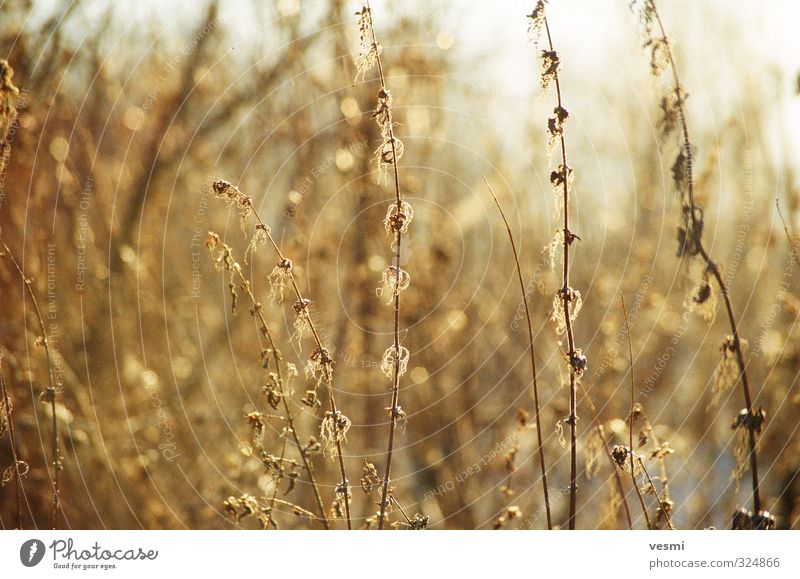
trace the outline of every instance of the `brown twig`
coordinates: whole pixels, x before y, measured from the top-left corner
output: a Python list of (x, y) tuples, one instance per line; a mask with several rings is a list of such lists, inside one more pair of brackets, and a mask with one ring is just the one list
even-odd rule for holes
[(488, 181), (484, 178), (487, 187), (500, 213), (506, 228), (514, 257), (517, 275), (520, 286), (527, 321), (533, 388), (538, 451), (542, 476), (542, 485), (547, 519), (548, 529), (552, 531), (552, 521), (547, 476), (547, 472), (544, 453), (540, 417), (540, 408), (536, 362), (532, 321), (518, 253), (512, 231), (501, 205)]
[(577, 384), (579, 376), (586, 368), (586, 361), (575, 345), (570, 304), (577, 300), (576, 292), (570, 287), (570, 278), (569, 247), (578, 238), (570, 229), (569, 207), (570, 195), (570, 184), (572, 172), (567, 160), (567, 151), (563, 125), (568, 115), (563, 105), (561, 84), (559, 72), (560, 61), (553, 44), (551, 33), (543, 1), (540, 0), (530, 17), (536, 26), (543, 25), (549, 50), (543, 51), (543, 78), (545, 82), (553, 81), (556, 91), (557, 105), (549, 122), (550, 137), (557, 138), (561, 155), (561, 164), (560, 169), (551, 173), (551, 182), (562, 189), (563, 217), (563, 241), (562, 286), (559, 291), (560, 300), (563, 307), (564, 321), (568, 350), (566, 354), (568, 363), (570, 382), (570, 410), (565, 422), (570, 425), (570, 500), (568, 522), (568, 528), (573, 531), (576, 527), (577, 503), (577, 420)]
[[(378, 529), (383, 530), (388, 504), (389, 485), (391, 478), (391, 467), (394, 449), (394, 440), (398, 420), (401, 415), (399, 404), (399, 387), (401, 358), (400, 337), (400, 288), (401, 270), (400, 266), (403, 224), (391, 228), (394, 233), (395, 265), (394, 273), (395, 287), (393, 293), (393, 343), (394, 353), (391, 404), (389, 408), (390, 417), (385, 469), (382, 486)], [(390, 107), (387, 103), (385, 113), (387, 118), (385, 125), (391, 152), (391, 161), (395, 193), (396, 215), (403, 215), (403, 201), (400, 189), (397, 140), (395, 136)], [(380, 55), (379, 45), (374, 27), (371, 8), (367, 0), (364, 8), (372, 41), (381, 87), (378, 98), (390, 99)]]
[(749, 457), (752, 477), (753, 497), (753, 505), (755, 513), (759, 513), (761, 509), (760, 489), (756, 443), (756, 429), (758, 422), (754, 409), (742, 346), (737, 324), (727, 286), (723, 278), (720, 266), (714, 261), (704, 246), (702, 239), (702, 211), (695, 206), (694, 196), (693, 162), (693, 152), (686, 118), (683, 93), (672, 49), (668, 41), (663, 23), (653, 0), (645, 0), (645, 9), (650, 10), (661, 34), (659, 41), (663, 44), (673, 81), (675, 94), (675, 101), (682, 138), (682, 150), (685, 160), (682, 176), (685, 180), (688, 196), (688, 206), (684, 206), (684, 212), (689, 214), (688, 220), (690, 226), (686, 232), (686, 243), (690, 243), (706, 264), (706, 271), (712, 274), (722, 294), (732, 335), (732, 346), (735, 351), (746, 409), (749, 419), (743, 422), (748, 431)]
[(782, 224), (787, 240), (789, 244), (790, 254), (794, 259), (796, 263), (800, 266), (800, 241), (794, 240), (787, 223), (783, 215), (778, 198), (776, 197), (775, 201), (778, 214)]

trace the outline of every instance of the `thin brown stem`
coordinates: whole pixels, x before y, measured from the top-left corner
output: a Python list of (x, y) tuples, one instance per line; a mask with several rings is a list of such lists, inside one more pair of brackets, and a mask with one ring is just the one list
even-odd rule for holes
[[(662, 500), (658, 493), (653, 481), (649, 474), (643, 461), (641, 457), (637, 457), (640, 467), (643, 472), (659, 503), (662, 504)], [(670, 530), (675, 530), (671, 520), (670, 514), (662, 509), (662, 512), (664, 512), (665, 519)]]
[(17, 529), (22, 529), (22, 504), (21, 497), (22, 483), (21, 474), (19, 469), (20, 461), (18, 456), (16, 439), (13, 416), (12, 404), (6, 384), (5, 377), (2, 367), (2, 358), (0, 355), (0, 390), (2, 390), (2, 394), (9, 434), (12, 455), (14, 474), (16, 507)]
[[(402, 228), (397, 226), (394, 230), (395, 262), (395, 277), (396, 283), (393, 302), (393, 345), (395, 354), (394, 358), (391, 403), (389, 410), (390, 417), (385, 469), (382, 486), (378, 528), (382, 531), (385, 521), (386, 509), (388, 505), (389, 484), (391, 479), (391, 467), (394, 448), (394, 441), (398, 418), (400, 417), (399, 404), (399, 387), (401, 358), (400, 343), (400, 293), (399, 289), (402, 236)], [(398, 213), (402, 212), (402, 199), (400, 187), (396, 139), (393, 128), (393, 121), (389, 110), (388, 127), (389, 143), (391, 148), (393, 175), (395, 191), (395, 201)], [(375, 52), (382, 93), (388, 93), (384, 72), (379, 50)], [(378, 43), (373, 21), (371, 8), (367, 0), (365, 8), (368, 12), (369, 24), (373, 42), (373, 46), (377, 47)]]
[(606, 455), (611, 465), (617, 487), (621, 498), (625, 513), (629, 530), (633, 528), (632, 520), (629, 506), (619, 470), (616, 463), (613, 458), (603, 426), (595, 418), (596, 428), (599, 435)]
[(780, 219), (789, 245), (790, 254), (799, 267), (800, 265), (800, 241), (793, 239), (793, 236), (785, 219), (780, 206), (779, 200), (777, 196), (775, 201), (778, 214)]
[[(563, 129), (558, 132), (558, 137), (561, 154), (563, 175), (561, 180), (563, 189), (563, 249), (562, 284), (561, 293), (564, 312), (564, 318), (568, 343), (568, 350), (567, 354), (570, 380), (570, 411), (566, 421), (570, 426), (570, 501), (568, 523), (568, 528), (572, 530), (576, 529), (577, 499), (577, 420), (577, 374), (575, 366), (577, 362), (578, 356), (575, 345), (570, 309), (573, 292), (570, 286), (569, 277), (570, 272), (569, 255), (569, 249), (571, 244), (576, 238), (570, 230), (569, 209), (569, 192), (570, 170), (567, 161), (567, 151), (564, 133)], [(558, 111), (563, 111), (562, 94), (560, 76), (556, 66), (553, 76), (556, 91)], [(555, 52), (547, 16), (543, 13), (543, 22), (550, 52)]]
[(629, 353), (630, 373), (631, 378), (630, 399), (629, 432), (629, 443), (630, 473), (633, 485), (636, 490), (647, 524), (648, 529), (652, 528), (651, 521), (641, 493), (636, 480), (634, 459), (633, 432), (635, 416), (635, 381), (632, 345), (628, 315), (624, 299), (624, 295), (620, 293), (621, 303), (624, 317), (625, 331)]
[(487, 187), (500, 213), (506, 228), (515, 261), (516, 270), (527, 320), (532, 379), (535, 409), (535, 418), (537, 434), (537, 442), (542, 478), (542, 485), (547, 519), (548, 529), (552, 531), (552, 524), (551, 511), (547, 478), (547, 472), (543, 447), (542, 432), (540, 417), (540, 408), (534, 338), (532, 320), (524, 282), (521, 270), (520, 260), (511, 228), (498, 199), (488, 181), (484, 178)]
[(672, 49), (668, 42), (664, 26), (654, 0), (646, 0), (652, 11), (665, 44), (667, 57), (677, 97), (676, 102), (682, 135), (682, 145), (686, 159), (685, 176), (688, 193), (690, 219), (692, 227), (693, 242), (706, 264), (706, 268), (712, 275), (716, 281), (723, 298), (733, 338), (733, 346), (736, 356), (746, 409), (750, 419), (744, 422), (748, 430), (749, 456), (752, 477), (753, 497), (753, 506), (755, 513), (759, 513), (761, 509), (760, 489), (756, 443), (756, 423), (751, 392), (738, 327), (731, 302), (728, 288), (723, 278), (720, 267), (711, 257), (703, 245), (694, 199), (693, 154), (685, 112), (684, 99), (681, 92), (681, 85)]
[(50, 403), (51, 407), (52, 420), (51, 424), (52, 442), (51, 449), (53, 472), (52, 480), (53, 492), (52, 517), (52, 529), (58, 529), (58, 513), (60, 509), (60, 497), (59, 474), (62, 467), (58, 444), (58, 428), (56, 408), (56, 383), (49, 343), (41, 311), (30, 281), (25, 275), (23, 270), (4, 240), (0, 237), (0, 244), (17, 271), (22, 281), (26, 291), (32, 303), (41, 333), (41, 343), (45, 350), (48, 367), (48, 386), (46, 390), (44, 399)]

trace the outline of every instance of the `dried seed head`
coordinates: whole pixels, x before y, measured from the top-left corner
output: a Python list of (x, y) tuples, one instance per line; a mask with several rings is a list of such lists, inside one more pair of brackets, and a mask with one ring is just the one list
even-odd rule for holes
[(548, 143), (548, 149), (552, 151), (556, 141), (563, 134), (565, 122), (569, 115), (568, 111), (564, 107), (556, 106), (553, 112), (553, 116), (549, 117), (548, 122), (548, 132), (549, 136)]
[(531, 14), (527, 15), (529, 21), (528, 34), (530, 39), (534, 41), (534, 43), (538, 43), (544, 23), (545, 17), (545, 0), (538, 0)]
[(385, 352), (382, 358), (380, 365), (381, 370), (391, 379), (394, 377), (394, 373), (396, 368), (398, 377), (405, 374), (410, 356), (409, 350), (401, 345), (397, 350), (393, 344)]
[(308, 335), (312, 334), (312, 330), (310, 312), (310, 308), (311, 300), (304, 298), (295, 302), (292, 307), (295, 312), (296, 316), (293, 324), (294, 332), (291, 339), (297, 341), (298, 347), (300, 347), (303, 338)]
[(351, 421), (342, 412), (337, 410), (336, 412), (332, 412), (328, 411), (320, 426), (320, 432), (323, 442), (327, 448), (332, 448), (337, 443), (346, 440), (346, 435), (351, 426)]
[(542, 90), (545, 91), (549, 88), (550, 83), (556, 79), (558, 75), (560, 67), (560, 58), (556, 50), (542, 50), (540, 54), (541, 56), (541, 80)]
[(623, 445), (615, 445), (613, 449), (611, 454), (614, 461), (619, 467), (624, 468), (628, 461), (630, 454), (630, 449)]
[(391, 304), (396, 296), (402, 291), (408, 288), (410, 283), (410, 274), (401, 268), (393, 266), (389, 266), (383, 272), (380, 286), (376, 290), (377, 297), (385, 299), (387, 305)]
[(394, 234), (399, 233), (403, 234), (407, 232), (410, 224), (414, 216), (414, 212), (412, 206), (403, 199), (398, 207), (397, 203), (392, 203), (389, 207), (383, 223), (388, 234)]
[(768, 530), (774, 528), (776, 524), (776, 518), (767, 511), (760, 511), (755, 515), (750, 511), (744, 508), (740, 508), (732, 517), (732, 530)]
[(712, 286), (706, 271), (696, 284), (689, 295), (689, 297), (684, 303), (685, 307), (701, 316), (705, 321), (709, 322), (713, 321), (717, 311), (718, 301), (718, 297)]
[(30, 470), (30, 465), (26, 462), (21, 460), (17, 460), (16, 463), (9, 466), (4, 470), (2, 477), (0, 480), (0, 487), (4, 486), (14, 480), (17, 476), (20, 478), (26, 478)]
[(276, 298), (278, 303), (282, 303), (284, 298), (284, 291), (287, 285), (292, 280), (292, 264), (291, 260), (285, 258), (279, 260), (268, 277), (271, 290), (271, 301), (274, 305)]
[(375, 66), (382, 49), (379, 43), (375, 42), (373, 35), (373, 25), (371, 9), (365, 6), (354, 15), (358, 16), (359, 40), (359, 52), (356, 59), (356, 64), (357, 74), (355, 80), (358, 81), (359, 77), (363, 78), (364, 74)]
[(322, 383), (330, 384), (333, 379), (333, 371), (334, 361), (327, 349), (323, 348), (317, 347), (311, 355), (306, 367), (306, 376), (310, 379), (315, 379), (318, 385)]
[(588, 362), (586, 356), (582, 354), (581, 349), (576, 349), (569, 357), (569, 362), (570, 366), (577, 377), (581, 376), (587, 371), (588, 367)]
[(246, 221), (253, 211), (253, 205), (252, 198), (246, 195), (237, 187), (225, 180), (218, 180), (213, 182), (212, 189), (216, 196), (225, 202), (229, 206), (235, 206), (239, 212), (241, 230), (246, 234)]
[(362, 468), (361, 487), (365, 494), (370, 494), (374, 488), (379, 486), (381, 482), (377, 469), (374, 464), (365, 460), (364, 464)]
[(766, 419), (766, 413), (762, 407), (749, 413), (746, 408), (741, 410), (732, 423), (732, 430), (743, 429), (751, 430), (757, 434), (761, 434), (762, 429)]
[(582, 298), (580, 292), (571, 288), (561, 289), (554, 295), (550, 319), (555, 323), (555, 329), (557, 334), (561, 335), (565, 333), (567, 328), (565, 313), (565, 300), (569, 311), (570, 322), (574, 321), (577, 317), (582, 307)]
[(257, 224), (255, 229), (244, 255), (244, 262), (248, 264), (248, 256), (256, 252), (259, 244), (266, 244), (270, 230), (265, 224)]
[(17, 115), (16, 106), (19, 90), (14, 84), (12, 80), (14, 73), (13, 69), (6, 59), (0, 59), (0, 151), (5, 145), (5, 141), (11, 126), (14, 122)]

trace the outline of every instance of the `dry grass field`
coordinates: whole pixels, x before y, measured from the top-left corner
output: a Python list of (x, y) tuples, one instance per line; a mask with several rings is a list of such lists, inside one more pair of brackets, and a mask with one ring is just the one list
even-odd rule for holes
[(768, 13), (752, 2), (643, 0), (403, 3), (332, 0), (123, 2), (0, 0), (0, 528), (139, 529), (791, 529), (800, 527), (800, 55), (790, 25), (800, 14), (792, 2), (777, 2)]

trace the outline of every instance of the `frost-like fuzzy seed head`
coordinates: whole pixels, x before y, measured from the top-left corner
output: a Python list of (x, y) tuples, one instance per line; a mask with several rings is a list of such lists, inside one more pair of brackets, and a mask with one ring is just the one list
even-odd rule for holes
[(334, 362), (327, 349), (318, 347), (312, 354), (307, 362), (306, 371), (306, 376), (310, 379), (315, 379), (318, 385), (323, 382), (329, 384), (333, 381), (333, 370)]
[(346, 435), (351, 426), (351, 421), (342, 412), (337, 410), (336, 412), (326, 412), (326, 415), (321, 424), (320, 429), (321, 437), (326, 447), (331, 447), (338, 443), (346, 440)]
[(414, 216), (414, 211), (411, 205), (403, 199), (398, 207), (397, 203), (392, 203), (388, 208), (386, 216), (384, 220), (384, 224), (387, 234), (406, 233)]
[(383, 272), (380, 286), (376, 290), (377, 296), (384, 299), (386, 304), (390, 305), (396, 296), (402, 291), (408, 288), (410, 283), (410, 274), (401, 268), (393, 266), (389, 266)]
[(380, 44), (375, 41), (373, 35), (373, 23), (371, 10), (365, 6), (360, 11), (355, 13), (358, 17), (359, 39), (359, 52), (356, 58), (356, 81), (376, 65), (382, 49)]
[(397, 377), (405, 374), (410, 356), (409, 350), (401, 345), (397, 351), (394, 345), (386, 349), (381, 361), (380, 368), (390, 379), (394, 377), (395, 368), (397, 368)]

